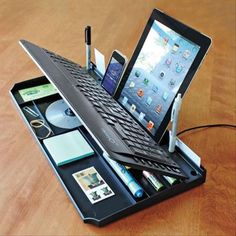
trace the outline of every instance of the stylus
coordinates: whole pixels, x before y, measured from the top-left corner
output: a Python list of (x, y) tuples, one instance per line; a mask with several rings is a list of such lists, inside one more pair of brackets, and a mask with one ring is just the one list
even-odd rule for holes
[(85, 29), (85, 37), (86, 53), (86, 69), (89, 70), (90, 68), (91, 52), (91, 27), (89, 26), (88, 25)]
[(171, 117), (172, 126), (171, 128), (169, 140), (169, 149), (168, 149), (171, 153), (175, 151), (176, 139), (177, 132), (178, 120), (179, 113), (181, 106), (182, 100), (181, 95), (179, 92), (177, 96), (175, 99), (172, 110)]

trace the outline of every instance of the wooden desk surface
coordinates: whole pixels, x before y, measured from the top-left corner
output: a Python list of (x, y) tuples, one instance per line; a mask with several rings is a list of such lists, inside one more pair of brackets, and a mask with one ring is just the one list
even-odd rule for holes
[(129, 0), (115, 1), (73, 1), (53, 0), (47, 1), (19, 0), (0, 0), (0, 184), (0, 235), (66, 235), (70, 234), (95, 235), (236, 235), (236, 229), (236, 134), (235, 130), (228, 128), (216, 128), (201, 130), (183, 135), (182, 140), (201, 156), (203, 165), (207, 168), (208, 172), (206, 183), (190, 191), (151, 207), (113, 223), (103, 228), (99, 228), (83, 223), (54, 174), (48, 163), (17, 112), (10, 98), (8, 91), (14, 83), (42, 75), (41, 73), (17, 43), (19, 39), (24, 38), (85, 65), (84, 35), (83, 28), (88, 24), (93, 26), (92, 39), (93, 45), (104, 53), (107, 61), (113, 49), (117, 48), (130, 58), (142, 31), (153, 8), (159, 8), (176, 18), (212, 37), (213, 45), (200, 70), (197, 74), (184, 100), (181, 115), (179, 130), (202, 124), (217, 123), (235, 123), (236, 94), (235, 87), (235, 0), (191, 0), (180, 0), (168, 1), (164, 0), (134, 1)]

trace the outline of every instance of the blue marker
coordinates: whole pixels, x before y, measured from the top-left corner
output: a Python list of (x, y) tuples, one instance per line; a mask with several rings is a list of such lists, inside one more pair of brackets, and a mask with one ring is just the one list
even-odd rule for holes
[(104, 157), (113, 169), (126, 185), (134, 196), (134, 197), (139, 198), (141, 198), (143, 195), (144, 191), (142, 188), (136, 181), (129, 171), (121, 164), (111, 159), (106, 155), (108, 154), (103, 154)]

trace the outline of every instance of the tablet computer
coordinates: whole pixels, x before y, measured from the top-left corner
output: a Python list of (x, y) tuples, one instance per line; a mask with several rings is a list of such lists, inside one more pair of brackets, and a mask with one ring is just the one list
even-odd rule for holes
[(179, 92), (183, 96), (200, 65), (210, 46), (211, 42), (210, 38), (175, 19), (167, 15), (160, 10), (154, 9), (143, 32), (124, 74), (121, 82), (114, 97), (137, 121), (140, 125), (144, 127), (146, 131), (152, 135), (155, 141), (159, 142), (166, 129), (171, 117), (171, 110), (175, 97)]

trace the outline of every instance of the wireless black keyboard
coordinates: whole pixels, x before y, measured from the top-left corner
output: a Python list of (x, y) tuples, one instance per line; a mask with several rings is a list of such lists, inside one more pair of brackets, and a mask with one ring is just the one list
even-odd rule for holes
[(171, 154), (156, 143), (130, 115), (104, 90), (86, 70), (79, 65), (50, 51), (44, 49), (22, 39), (20, 43), (27, 52), (33, 59), (51, 82), (57, 87), (61, 94), (70, 104), (72, 108), (79, 116), (92, 135), (101, 145), (103, 149), (111, 158), (129, 166), (139, 169), (143, 169), (179, 178), (186, 178), (186, 176), (177, 163), (172, 160), (173, 154)]

